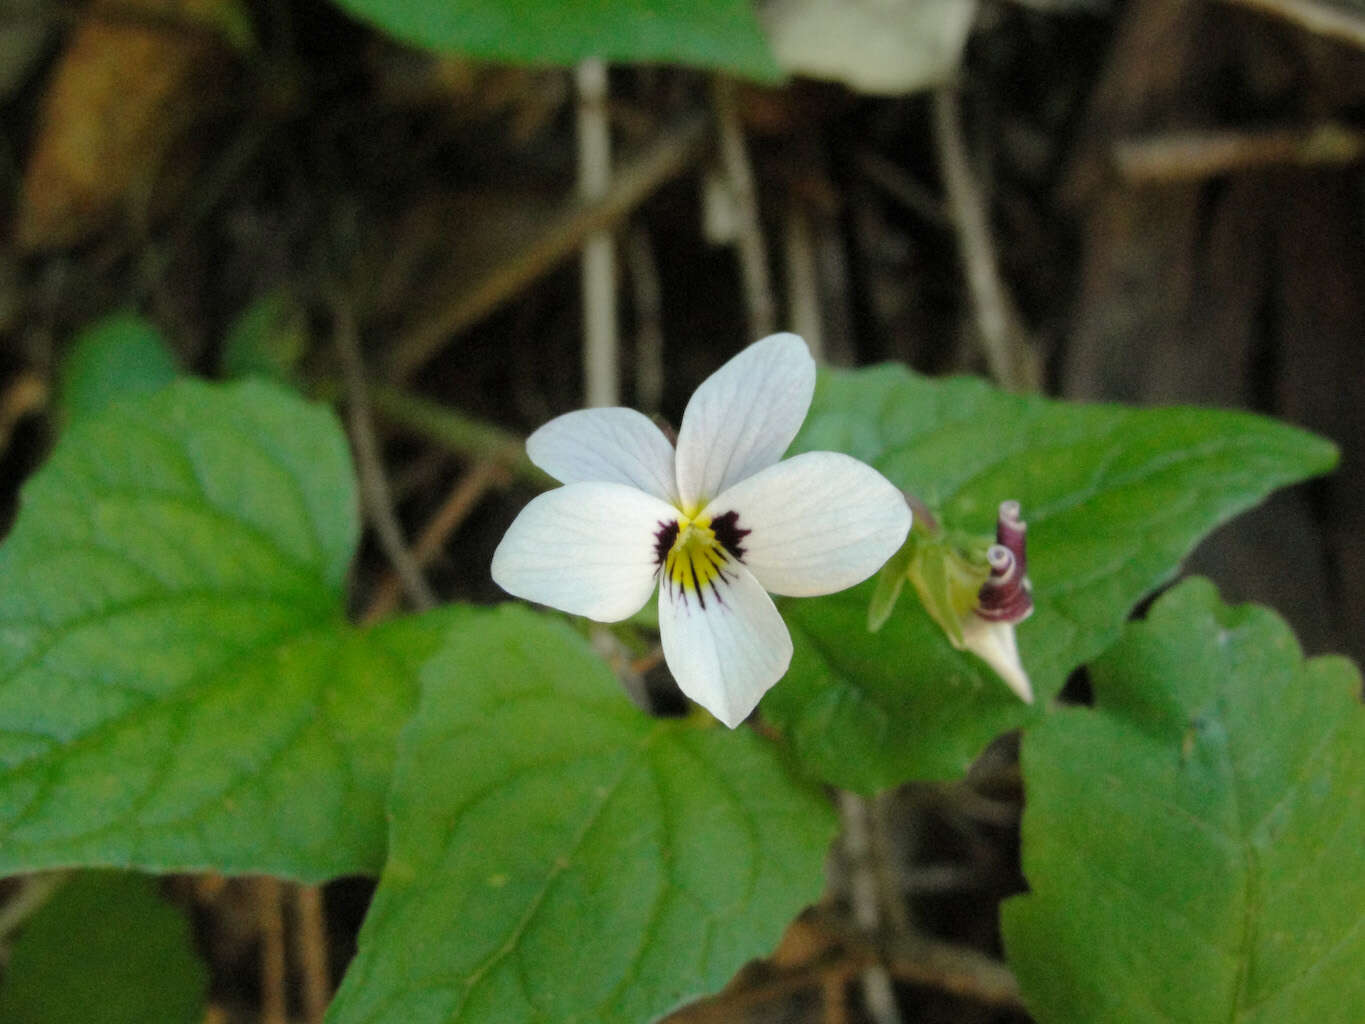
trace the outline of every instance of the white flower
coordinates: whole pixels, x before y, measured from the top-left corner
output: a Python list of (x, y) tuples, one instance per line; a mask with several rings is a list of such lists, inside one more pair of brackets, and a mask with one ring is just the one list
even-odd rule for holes
[(953, 645), (971, 652), (984, 660), (1019, 698), (1026, 703), (1033, 703), (1034, 698), (1029, 677), (1019, 656), (1013, 623), (988, 621), (973, 614), (968, 616), (962, 625), (963, 643)]
[(844, 454), (814, 451), (779, 462), (807, 414), (815, 383), (815, 365), (801, 337), (778, 333), (749, 346), (702, 383), (685, 408), (676, 450), (661, 430), (640, 412), (622, 408), (592, 409), (563, 414), (537, 430), (526, 442), (530, 459), (565, 485), (538, 496), (519, 514), (493, 555), (492, 576), (508, 593), (599, 621), (621, 621), (642, 608), (659, 582), (659, 626), (665, 660), (682, 691), (732, 728), (741, 723), (789, 666), (793, 643), (769, 594), (812, 597), (845, 589), (871, 576), (904, 541), (912, 518), (902, 494), (875, 470)]

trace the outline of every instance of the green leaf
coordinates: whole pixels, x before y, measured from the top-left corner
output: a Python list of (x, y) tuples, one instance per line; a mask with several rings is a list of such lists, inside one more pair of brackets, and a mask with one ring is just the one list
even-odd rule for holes
[(259, 380), (224, 387), (184, 379), (140, 402), (126, 402), (71, 424), (44, 468), (25, 486), (20, 518), (0, 552), (0, 873), (70, 865), (265, 872), (311, 879), (379, 869), (385, 845), (383, 809), (397, 731), (416, 703), (416, 671), (457, 611), (390, 623), (363, 634), (343, 622), (342, 585), (358, 535), (355, 484), (346, 442), (333, 413)]
[(748, 959), (772, 948), (790, 918), (820, 893), (823, 862), (835, 825), (821, 793), (792, 776), (775, 747), (750, 731), (731, 732), (689, 720), (653, 721), (634, 710), (601, 660), (566, 624), (519, 607), (505, 605), (458, 635), (427, 664), (419, 713), (403, 733), (391, 802), (391, 853), (360, 939), (360, 949), (328, 1017), (335, 1024), (387, 1021), (637, 1024), (720, 985)]
[(867, 627), (872, 633), (880, 630), (890, 617), (902, 592), (918, 546), (918, 537), (912, 533), (903, 545), (883, 566), (876, 575), (873, 593), (868, 608)]
[(1365, 716), (1359, 671), (1342, 657), (1304, 659), (1288, 626), (1267, 608), (1222, 606), (1208, 581), (1190, 580), (1167, 594), (1092, 669), (1096, 709), (1064, 709), (1026, 733), (1022, 753), (1028, 798), (1023, 823), (1023, 865), (1033, 892), (1005, 904), (1003, 924), (1010, 958), (1030, 1007), (1042, 1022), (1234, 1021), (1243, 1024), (1356, 1024), (1365, 998)]
[(293, 380), (297, 367), (307, 350), (308, 337), (304, 311), (285, 290), (276, 290), (255, 299), (236, 319), (225, 337), (221, 360), (221, 368), (224, 375), (231, 378), (259, 375), (285, 383)]
[(760, 80), (775, 81), (781, 76), (749, 0), (697, 0), (684, 4), (653, 0), (532, 0), (337, 0), (341, 7), (405, 42), (425, 48), (491, 60), (540, 64), (569, 64), (591, 57), (630, 62), (674, 62), (728, 70)]
[(61, 377), (60, 402), (69, 418), (73, 419), (98, 413), (112, 401), (152, 393), (169, 384), (178, 374), (176, 361), (160, 332), (150, 323), (134, 314), (125, 313), (110, 316), (85, 329), (75, 339), (64, 363)]
[[(991, 533), (1000, 501), (1019, 498), (1029, 527), (1029, 569), (1037, 611), (1017, 629), (1022, 658), (1042, 704), (1057, 693), (1069, 672), (1112, 645), (1134, 603), (1174, 575), (1200, 537), (1276, 488), (1332, 468), (1336, 457), (1334, 446), (1303, 431), (1249, 414), (1187, 408), (1144, 409), (1076, 404), (1005, 394), (975, 379), (928, 380), (895, 366), (821, 375), (814, 405), (793, 450), (839, 449), (866, 461), (934, 508), (947, 531)], [(871, 593), (864, 589), (786, 606), (797, 647), (791, 671), (763, 702), (766, 718), (790, 735), (801, 759), (821, 778), (864, 793), (914, 778), (957, 777), (992, 737), (1035, 717), (975, 656), (955, 651), (914, 599), (904, 595), (890, 621), (871, 637), (862, 623)]]
[(0, 1020), (36, 1024), (193, 1024), (203, 1020), (208, 972), (193, 950), (189, 925), (183, 914), (160, 898), (151, 879), (134, 875), (91, 873), (70, 878), (24, 925), (0, 986)]

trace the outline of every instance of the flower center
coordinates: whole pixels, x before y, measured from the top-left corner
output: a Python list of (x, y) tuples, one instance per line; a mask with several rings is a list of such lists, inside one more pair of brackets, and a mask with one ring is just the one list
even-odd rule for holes
[(738, 527), (738, 514), (732, 511), (713, 518), (680, 516), (676, 521), (660, 523), (656, 536), (656, 563), (662, 572), (664, 585), (670, 587), (685, 600), (695, 594), (701, 607), (705, 608), (708, 591), (724, 604), (719, 588), (734, 575), (729, 563), (741, 561), (745, 550), (739, 542), (751, 531)]

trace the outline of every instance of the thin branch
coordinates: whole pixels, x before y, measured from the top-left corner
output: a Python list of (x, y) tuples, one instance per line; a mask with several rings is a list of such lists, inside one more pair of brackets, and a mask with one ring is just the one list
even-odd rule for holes
[(707, 120), (698, 114), (670, 126), (647, 149), (620, 165), (608, 193), (597, 202), (575, 201), (549, 223), (536, 241), (517, 252), (513, 258), (472, 279), (427, 320), (395, 341), (385, 371), (388, 379), (403, 381), (419, 368), (456, 333), (482, 318), (581, 249), (585, 239), (595, 232), (610, 230), (663, 185), (697, 163), (707, 140)]
[(753, 340), (771, 334), (775, 328), (776, 316), (766, 245), (759, 216), (753, 173), (747, 151), (735, 93), (735, 82), (723, 76), (715, 79), (714, 102), (718, 126), (721, 160), (737, 216), (736, 244), (749, 323), (749, 339)]
[(643, 672), (637, 671), (629, 649), (608, 626), (594, 622), (589, 629), (589, 639), (596, 653), (606, 661), (633, 703), (642, 711), (648, 714), (654, 709)]
[(366, 382), (366, 375), (353, 314), (348, 303), (340, 296), (333, 301), (336, 344), (342, 361), (347, 390), (349, 419), (356, 456), (362, 495), (368, 519), (374, 527), (381, 547), (401, 579), (405, 591), (416, 607), (424, 609), (436, 606), (436, 598), (408, 550), (392, 503), (372, 416)]
[(1306, 129), (1289, 128), (1251, 131), (1182, 132), (1118, 140), (1113, 144), (1112, 156), (1119, 175), (1132, 184), (1195, 181), (1232, 173), (1278, 166), (1337, 166), (1353, 164), (1365, 160), (1365, 134), (1338, 123), (1328, 122)]
[[(872, 838), (871, 809), (864, 798), (846, 791), (839, 791), (838, 804), (843, 830), (843, 840), (849, 876), (849, 894), (857, 927), (866, 932), (876, 932), (882, 928), (881, 901)], [(903, 1019), (897, 1004), (890, 976), (885, 966), (875, 961), (866, 965), (859, 976), (867, 1011), (876, 1024), (902, 1024)]]
[[(592, 232), (584, 241), (582, 254), (583, 356), (585, 404), (589, 406), (614, 406), (619, 404), (619, 336), (617, 319), (616, 272), (613, 238), (608, 229)], [(606, 63), (595, 58), (583, 61), (574, 69), (577, 87), (578, 195), (584, 203), (600, 202), (610, 192), (611, 178), (610, 136), (607, 109), (608, 77)]]
[(1022, 1010), (1023, 1006), (1016, 978), (1005, 964), (975, 949), (924, 936), (868, 937), (822, 910), (814, 910), (803, 918), (809, 925), (827, 931), (837, 944), (832, 952), (776, 974), (755, 985), (731, 989), (683, 1008), (666, 1018), (666, 1024), (726, 1024), (742, 1018), (748, 1009), (777, 1004), (814, 988), (829, 994), (858, 977), (870, 965), (883, 966), (896, 980), (949, 993), (988, 1006)]
[(264, 876), (256, 880), (253, 890), (257, 921), (261, 941), (260, 956), (261, 1010), (260, 1017), (261, 1024), (288, 1024), (286, 993), (286, 951), (282, 884), (274, 877)]
[(951, 86), (935, 90), (933, 97), (935, 135), (949, 209), (957, 231), (961, 259), (971, 298), (974, 317), (990, 373), (998, 383), (1011, 390), (1029, 392), (1040, 390), (1041, 370), (1037, 356), (1025, 340), (1023, 330), (1000, 276), (990, 231), (986, 204), (971, 171), (956, 92)]
[(71, 875), (70, 871), (58, 870), (27, 875), (17, 879), (18, 888), (0, 908), (0, 942), (6, 938), (44, 904)]
[(543, 488), (555, 487), (557, 482), (531, 463), (524, 450), (524, 439), (493, 424), (468, 416), (440, 403), (397, 389), (380, 386), (370, 394), (376, 411), (391, 423), (423, 437), (451, 452), (470, 459), (494, 461), (521, 482)]
[(973, 948), (940, 941), (923, 936), (903, 936), (886, 939), (883, 943), (872, 945), (868, 950), (882, 956), (892, 976), (901, 981), (941, 990), (988, 1005), (1022, 1009), (1023, 1005), (1017, 980), (1007, 965)]
[(665, 1018), (662, 1024), (728, 1024), (745, 1019), (746, 1011), (779, 1003), (812, 988), (819, 988), (826, 992), (841, 988), (857, 977), (868, 964), (875, 962), (875, 958), (862, 952), (853, 955), (839, 954), (821, 958), (768, 979), (758, 984), (726, 991), (718, 995), (683, 1007)]
[(900, 166), (875, 152), (864, 150), (855, 155), (855, 165), (864, 176), (907, 210), (933, 226), (948, 228), (952, 227), (952, 220), (945, 211), (941, 200), (927, 187), (916, 180)]
[(296, 923), (294, 934), (296, 958), (301, 972), (303, 1013), (306, 1024), (322, 1024), (330, 997), (331, 991), (325, 910), (321, 887), (314, 885), (299, 885), (294, 888)]
[(1325, 2), (1318, 0), (1225, 0), (1250, 7), (1295, 23), (1303, 29), (1360, 47), (1365, 49), (1365, 15), (1348, 9), (1344, 4)]
[(663, 356), (664, 340), (662, 324), (662, 290), (650, 235), (644, 225), (636, 225), (626, 235), (625, 256), (633, 291), (636, 328), (635, 347), (635, 406), (648, 414), (658, 413), (662, 405), (664, 382)]
[[(511, 478), (506, 466), (492, 459), (477, 462), (468, 473), (464, 474), (420, 533), (411, 553), (418, 565), (424, 567), (435, 557), (451, 534), (458, 528), (490, 489), (505, 486)], [(390, 572), (376, 587), (370, 602), (360, 617), (362, 623), (375, 622), (392, 613), (399, 605), (400, 581), (396, 573)]]
[(819, 270), (815, 251), (814, 232), (809, 211), (799, 199), (793, 197), (787, 204), (784, 243), (788, 321), (792, 330), (803, 337), (817, 362), (824, 363), (826, 358), (820, 296)]

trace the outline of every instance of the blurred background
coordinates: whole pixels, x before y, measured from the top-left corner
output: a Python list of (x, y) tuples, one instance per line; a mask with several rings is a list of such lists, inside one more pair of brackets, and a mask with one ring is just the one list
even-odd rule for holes
[[(898, 360), (925, 374), (982, 373), (1007, 388), (1078, 399), (1255, 409), (1314, 429), (1343, 447), (1335, 476), (1282, 494), (1216, 533), (1191, 560), (1229, 599), (1270, 603), (1291, 621), (1309, 652), (1365, 650), (1365, 2), (1361, 0), (844, 0), (769, 0), (756, 8), (761, 61), (707, 36), (678, 63), (574, 60), (592, 50), (542, 51), (565, 67), (434, 52), (380, 30), (377, 0), (0, 0), (0, 524), (12, 522), (21, 486), (61, 429), (61, 388), (71, 342), (111, 313), (138, 313), (168, 341), (182, 370), (216, 377), (263, 372), (337, 405), (350, 419), (363, 478), (384, 483), (397, 526), (439, 600), (498, 600), (486, 568), (496, 540), (539, 484), (518, 441), (550, 416), (586, 404), (629, 404), (676, 421), (692, 388), (743, 345), (778, 328), (799, 331), (828, 365)], [(773, 961), (748, 968), (724, 995), (679, 1014), (677, 1021), (1027, 1021), (998, 951), (996, 904), (1023, 886), (1017, 867), (1018, 773), (1007, 736), (958, 785), (916, 786), (844, 807), (846, 836), (834, 858), (829, 902), (795, 924)], [(172, 888), (194, 915), (217, 1021), (308, 1019), (301, 958), (261, 929), (262, 892), (243, 881), (180, 880)], [(383, 535), (369, 531), (353, 578), (353, 611), (362, 620), (393, 613), (405, 598)], [(323, 893), (329, 974), (344, 969), (369, 886), (347, 880)], [(526, 10), (551, 40), (574, 42), (573, 3)], [(866, 983), (870, 962), (890, 964), (891, 1006)], [(855, 890), (870, 878), (872, 917)]]

